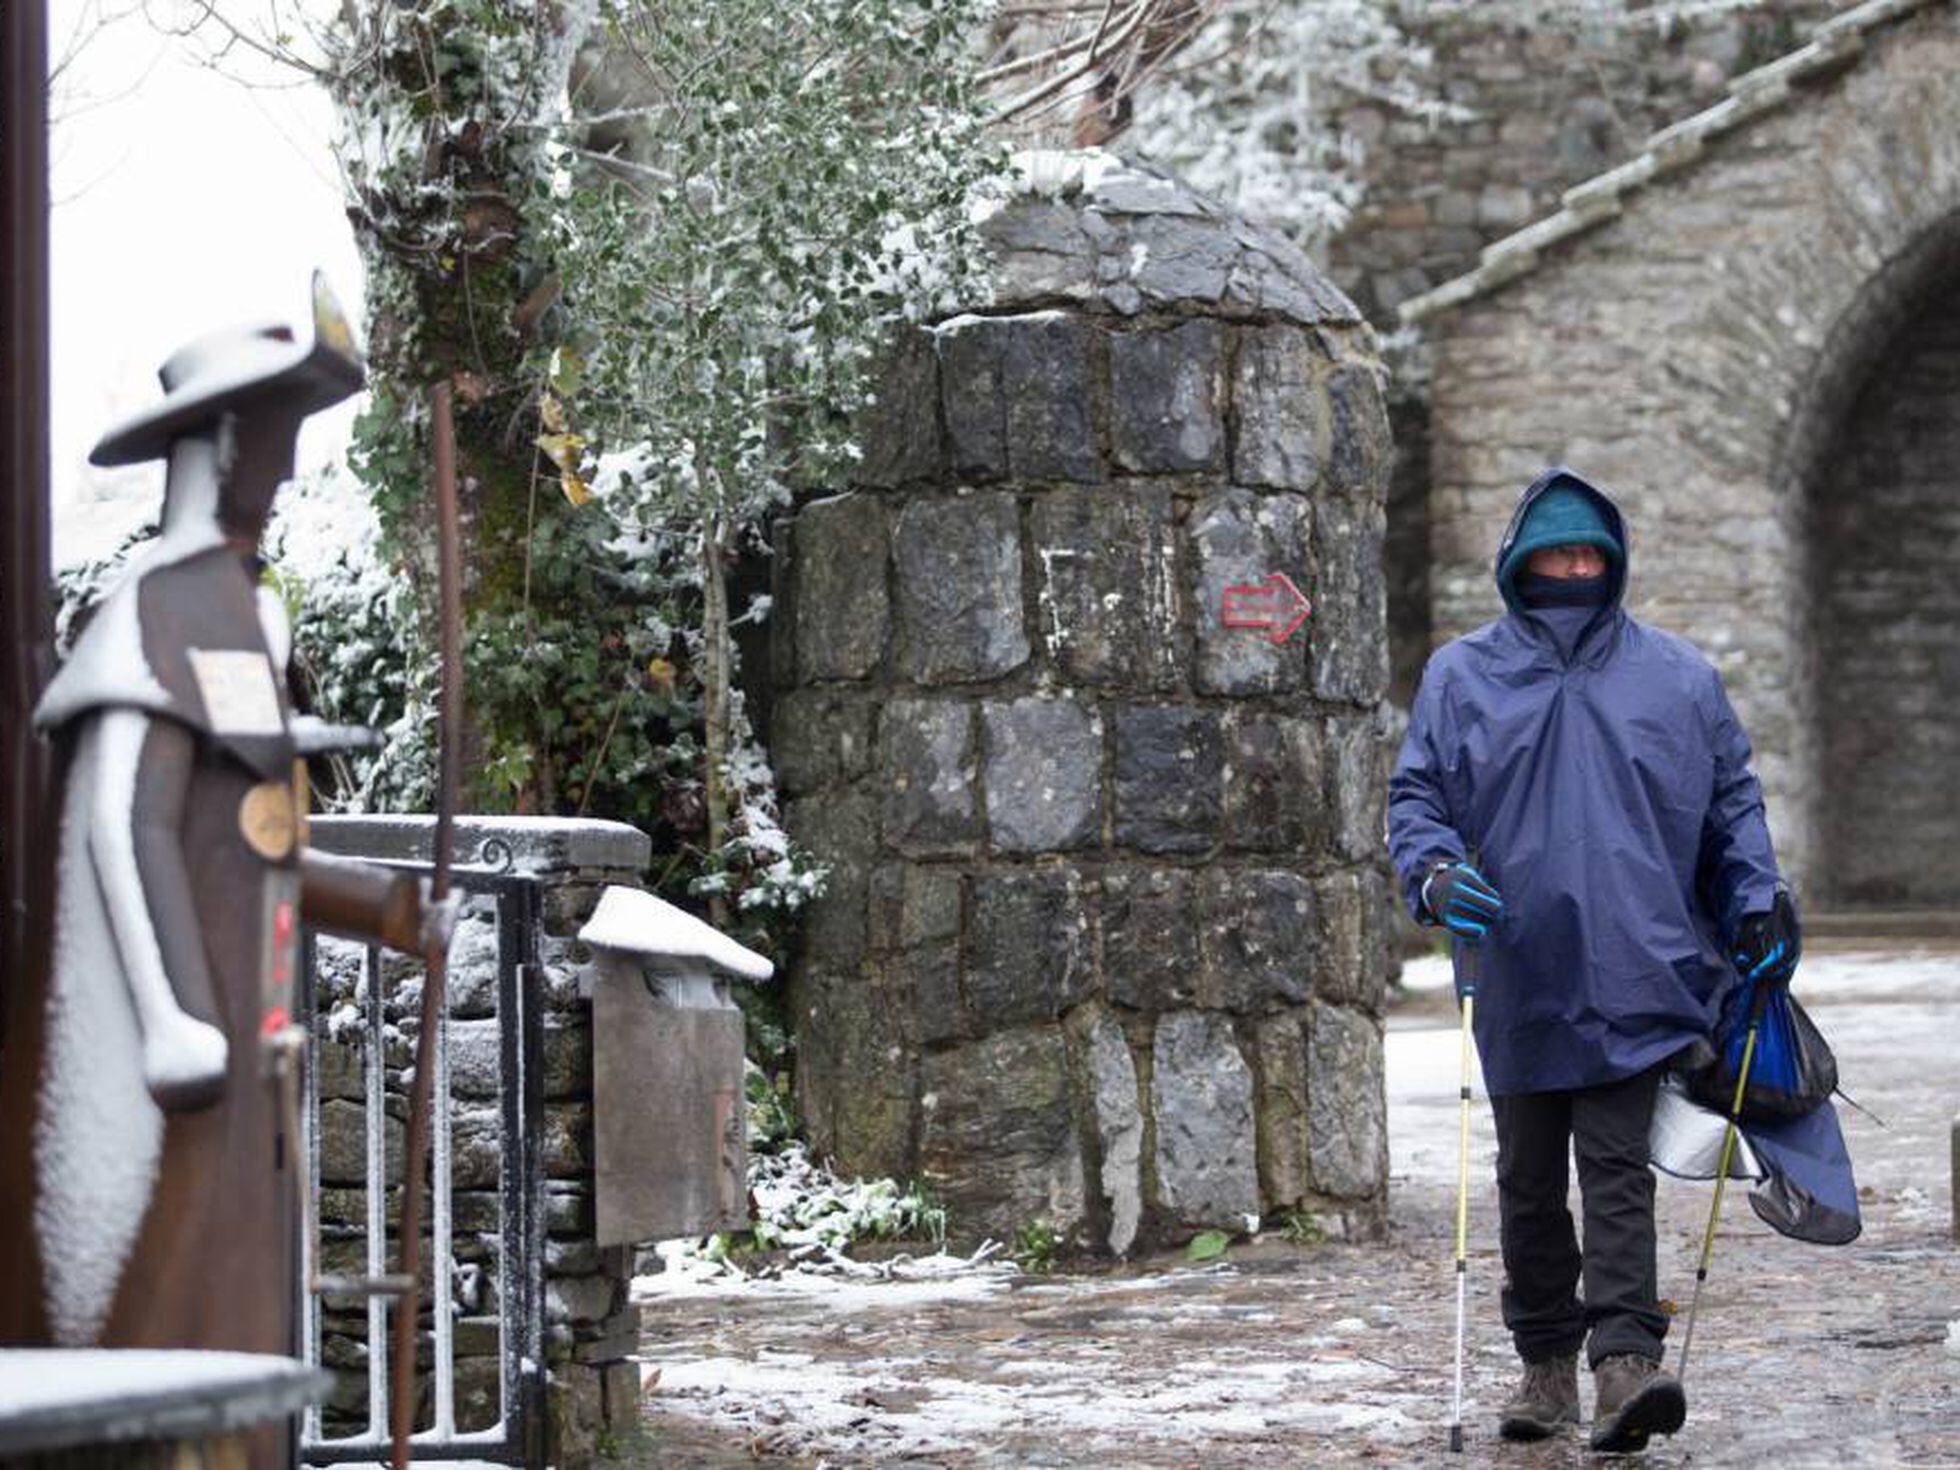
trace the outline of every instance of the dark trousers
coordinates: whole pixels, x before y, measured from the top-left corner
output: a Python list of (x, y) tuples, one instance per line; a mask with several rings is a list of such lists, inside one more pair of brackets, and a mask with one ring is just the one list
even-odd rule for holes
[[(1648, 1134), (1662, 1068), (1656, 1067), (1617, 1082), (1584, 1089), (1491, 1097), (1500, 1154), (1497, 1167), (1505, 1283), (1502, 1294), (1503, 1317), (1520, 1355), (1527, 1363), (1575, 1353), (1585, 1342), (1591, 1366), (1610, 1355), (1633, 1353), (1659, 1362), (1667, 1323), (1657, 1304), (1654, 1183), (1649, 1164)], [(1568, 1152), (1576, 1154), (1584, 1220), (1583, 1257), (1568, 1204)]]

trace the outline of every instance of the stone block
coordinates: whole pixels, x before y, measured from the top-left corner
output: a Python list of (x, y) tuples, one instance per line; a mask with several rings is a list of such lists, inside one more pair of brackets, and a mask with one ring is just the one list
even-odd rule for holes
[(1088, 905), (1080, 877), (1066, 868), (995, 871), (973, 878), (965, 992), (971, 1018), (978, 1031), (989, 1033), (1028, 1022), (1053, 1019), (1094, 990), (1094, 957)]
[(1257, 1140), (1258, 1174), (1264, 1207), (1270, 1211), (1299, 1205), (1311, 1190), (1307, 1026), (1302, 1011), (1286, 1011), (1260, 1020), (1255, 1029)]
[(1082, 319), (1057, 313), (1044, 313), (1016, 319), (1004, 343), (1003, 380), (1007, 456), (1011, 477), (1020, 482), (1051, 480), (1097, 482), (1104, 477), (1098, 439), (1098, 412), (1103, 397), (1099, 361), (1103, 335)]
[(1340, 1198), (1378, 1197), (1386, 1187), (1387, 1153), (1381, 1031), (1378, 1022), (1356, 1011), (1325, 1005), (1317, 1007), (1311, 1021), (1309, 1047), (1309, 1134), (1312, 1178), (1317, 1191)]
[(1108, 1220), (1107, 1248), (1117, 1256), (1126, 1255), (1136, 1240), (1142, 1212), (1142, 1149), (1144, 1117), (1134, 1060), (1123, 1030), (1108, 1013), (1098, 1009), (1087, 1035), (1085, 1066), (1097, 1136), (1102, 1204)]
[(1201, 692), (1239, 696), (1291, 692), (1304, 688), (1310, 631), (1298, 630), (1286, 644), (1274, 644), (1265, 631), (1223, 625), (1223, 603), (1228, 586), (1263, 585), (1269, 573), (1282, 572), (1311, 600), (1318, 604), (1310, 548), (1311, 503), (1303, 494), (1263, 494), (1234, 489), (1200, 500), (1191, 515), (1189, 535), (1193, 550), (1196, 639), (1194, 682)]
[(1015, 500), (1004, 494), (987, 494), (910, 502), (899, 515), (895, 535), (900, 637), (898, 665), (904, 676), (926, 684), (991, 678), (1018, 668), (1030, 655), (1021, 599), (1021, 542)]
[(1165, 691), (1176, 687), (1187, 637), (1180, 628), (1173, 499), (1168, 488), (1137, 481), (1103, 489), (1059, 488), (1035, 499), (1029, 525), (1038, 580), (1037, 628), (1047, 655), (1071, 684), (1118, 685), (1133, 691)]
[(1246, 1015), (1304, 1002), (1312, 991), (1316, 932), (1314, 892), (1307, 878), (1284, 870), (1238, 870), (1211, 868), (1199, 875), (1201, 954), (1200, 1003)]
[(994, 254), (994, 283), (1001, 300), (1034, 300), (1059, 298), (1085, 299), (1094, 292), (1097, 245), (1085, 228), (1086, 218), (1072, 203), (1025, 197), (1011, 201), (982, 224), (982, 232)]
[(1110, 340), (1112, 450), (1119, 467), (1134, 472), (1191, 472), (1216, 468), (1223, 463), (1224, 435), (1222, 394), (1225, 336), (1218, 322), (1198, 319), (1167, 330), (1120, 333)]
[(804, 797), (786, 804), (785, 830), (830, 869), (824, 892), (809, 905), (800, 948), (804, 958), (839, 968), (855, 965), (864, 947), (867, 868), (877, 840), (878, 816), (870, 792), (853, 792)]
[(789, 798), (856, 781), (868, 772), (872, 761), (874, 724), (878, 706), (873, 698), (829, 688), (805, 688), (785, 691), (775, 698), (771, 715), (773, 735), (770, 750), (781, 793)]
[(913, 1142), (918, 1092), (918, 1042), (911, 1025), (911, 1000), (871, 975), (840, 975), (806, 972), (797, 976), (792, 986), (792, 1008), (797, 1028), (799, 1059), (796, 1075), (798, 1103), (814, 1152), (847, 1176), (908, 1178), (917, 1171)]
[(1326, 388), (1330, 425), (1326, 485), (1332, 492), (1375, 502), (1385, 501), (1391, 443), (1388, 417), (1377, 372), (1366, 364), (1350, 363), (1339, 366), (1327, 377)]
[(1351, 301), (1312, 265), (1291, 241), (1268, 231), (1256, 234), (1258, 247), (1242, 249), (1228, 279), (1225, 299), (1229, 306), (1304, 325), (1326, 322), (1344, 323), (1361, 321), (1360, 313)]
[(623, 1299), (625, 1283), (603, 1274), (583, 1276), (557, 1276), (548, 1280), (546, 1290), (546, 1321), (554, 1323), (585, 1324), (597, 1322), (612, 1314), (618, 1301)]
[(1317, 348), (1308, 332), (1292, 326), (1246, 327), (1239, 334), (1233, 393), (1236, 428), (1231, 467), (1235, 484), (1304, 490), (1314, 489), (1322, 467), (1320, 439), (1329, 411), (1313, 374)]
[[(319, 1170), (322, 1184), (361, 1187), (365, 1186), (368, 1145), (366, 1115), (362, 1103), (333, 1099), (322, 1099), (319, 1112)], [(400, 1179), (404, 1144), (404, 1123), (390, 1114), (383, 1116), (386, 1179)]]
[(960, 479), (975, 481), (1005, 478), (1008, 473), (1005, 408), (1002, 378), (1005, 340), (1013, 329), (1011, 321), (984, 317), (961, 317), (940, 326), (932, 333), (937, 357), (950, 469)]
[(1522, 186), (1492, 183), (1486, 185), (1477, 197), (1476, 216), (1479, 226), (1499, 231), (1515, 230), (1530, 222), (1535, 210), (1535, 204), (1530, 190)]
[(956, 869), (892, 863), (875, 871), (870, 884), (870, 945), (882, 956), (885, 981), (898, 995), (910, 995), (917, 1037), (928, 1045), (966, 1033), (959, 992), (960, 939), (963, 905), (960, 876)]
[(1229, 278), (1239, 259), (1239, 245), (1233, 234), (1211, 219), (1162, 215), (1130, 221), (1129, 282), (1151, 303), (1165, 305), (1183, 302), (1216, 303), (1223, 298)]
[(1200, 970), (1198, 911), (1194, 892), (1195, 874), (1181, 869), (1147, 870), (1115, 869), (1105, 876), (1103, 890), (1104, 965), (1109, 997), (1115, 1003), (1139, 1011), (1160, 1012), (1189, 1007), (1197, 1004)]
[(546, 1394), (547, 1416), (547, 1463), (559, 1470), (590, 1470), (597, 1460), (598, 1437), (604, 1423), (600, 1372), (587, 1366), (568, 1363), (554, 1366)]
[(885, 843), (907, 854), (957, 853), (971, 850), (980, 835), (981, 823), (975, 787), (978, 760), (972, 706), (958, 701), (905, 699), (888, 702), (880, 718), (881, 817)]
[(967, 480), (999, 479), (1096, 481), (1102, 478), (1096, 419), (1100, 402), (1099, 333), (1081, 320), (1054, 311), (1013, 317), (961, 317), (940, 326), (935, 333), (940, 367), (942, 399), (953, 474)]
[(1187, 853), (1207, 851), (1217, 841), (1223, 804), (1222, 742), (1217, 716), (1206, 710), (1171, 707), (1130, 707), (1115, 714), (1114, 801), (1114, 836), (1117, 844), (1155, 853)]
[(858, 416), (857, 437), (863, 455), (853, 479), (864, 486), (891, 487), (936, 477), (941, 463), (938, 363), (929, 331), (909, 324), (899, 328), (880, 364), (872, 399)]
[(874, 671), (883, 659), (890, 622), (885, 566), (888, 541), (883, 504), (859, 493), (813, 502), (803, 507), (794, 522), (792, 564), (792, 611), (796, 664), (800, 679), (862, 679)]
[(981, 705), (981, 717), (984, 734), (986, 809), (991, 844), (996, 851), (1014, 853), (1069, 850), (1099, 843), (1102, 825), (1102, 724), (1091, 708), (1068, 699), (1025, 698)]
[(919, 1167), (927, 1184), (947, 1205), (949, 1234), (955, 1241), (1012, 1240), (1020, 1228), (1039, 1219), (1065, 1241), (1079, 1239), (1086, 1221), (1084, 1169), (1071, 1106), (1065, 1039), (1059, 1027), (1043, 1025), (1005, 1032), (967, 1045), (927, 1054), (922, 1060), (921, 1137)]
[(593, 1071), (590, 1024), (585, 1020), (550, 1014), (542, 1029), (542, 1089), (545, 1099), (551, 1101), (572, 1100), (590, 1097), (593, 1089)]
[(1328, 766), (1333, 788), (1330, 797), (1334, 812), (1334, 848), (1341, 857), (1375, 861), (1386, 849), (1386, 771), (1388, 756), (1378, 718), (1372, 715), (1331, 718), (1328, 722)]
[(323, 1099), (339, 1099), (359, 1103), (365, 1098), (365, 1078), (363, 1062), (364, 1043), (353, 1032), (349, 1032), (350, 1039), (344, 1042), (324, 1040), (316, 1043), (313, 1058), (319, 1096)]
[(1323, 999), (1378, 1014), (1383, 998), (1384, 976), (1379, 949), (1378, 925), (1381, 896), (1379, 874), (1356, 871), (1325, 876), (1314, 884), (1318, 924), (1315, 994)]
[(895, 953), (959, 938), (962, 906), (960, 873), (957, 868), (923, 866), (907, 862), (882, 865), (872, 877), (868, 937), (871, 950), (882, 953)]
[(1229, 1018), (1212, 1012), (1175, 1012), (1160, 1018), (1154, 1039), (1151, 1089), (1156, 1142), (1155, 1169), (1162, 1211), (1176, 1226), (1243, 1228), (1245, 1214), (1259, 1212), (1252, 1077), (1236, 1043)]
[(1281, 852), (1300, 859), (1325, 850), (1332, 824), (1326, 789), (1323, 727), (1319, 721), (1240, 710), (1234, 714), (1226, 730), (1225, 818), (1228, 847), (1246, 851)]
[(562, 1179), (588, 1179), (594, 1175), (595, 1157), (592, 1105), (586, 1103), (548, 1104), (543, 1111), (543, 1125), (539, 1142), (540, 1155), (546, 1177)]
[(1315, 506), (1314, 528), (1317, 581), (1313, 614), (1301, 631), (1311, 647), (1312, 690), (1319, 698), (1372, 705), (1382, 697), (1389, 676), (1386, 622), (1386, 587), (1383, 564), (1385, 514), (1380, 504), (1324, 501)]
[(451, 1020), (446, 1027), (451, 1096), (461, 1099), (496, 1101), (501, 1091), (501, 1027), (495, 1019)]

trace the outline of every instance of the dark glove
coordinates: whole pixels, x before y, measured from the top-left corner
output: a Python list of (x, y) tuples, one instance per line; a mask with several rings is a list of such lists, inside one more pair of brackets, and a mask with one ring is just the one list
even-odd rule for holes
[(1433, 919), (1466, 938), (1482, 939), (1504, 913), (1504, 903), (1494, 887), (1473, 867), (1461, 860), (1436, 864), (1424, 882), (1421, 893), (1423, 905)]
[(1739, 923), (1733, 960), (1744, 979), (1780, 987), (1789, 983), (1801, 954), (1801, 932), (1794, 906), (1786, 892), (1779, 889), (1771, 910), (1746, 914)]

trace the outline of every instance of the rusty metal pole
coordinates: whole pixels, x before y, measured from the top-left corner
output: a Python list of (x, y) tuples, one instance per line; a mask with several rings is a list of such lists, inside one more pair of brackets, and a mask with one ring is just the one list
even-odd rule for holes
[(31, 928), (48, 914), (51, 846), (41, 819), (46, 779), (45, 749), (30, 727), (30, 717), (53, 663), (48, 482), (48, 311), (47, 20), (42, 0), (7, 0), (0, 7), (0, 75), (6, 91), (0, 102), (0, 294), (0, 414), (4, 414), (0, 472), (4, 477), (4, 564), (0, 568), (0, 619), (4, 619), (4, 675), (0, 680), (0, 764), (4, 766), (4, 832), (0, 834), (0, 887), (4, 887), (4, 918), (0, 934), (0, 999), (24, 982), (32, 958)]
[[(391, 1365), (391, 1470), (406, 1470), (410, 1460), (419, 1300), (418, 1284), (422, 1182), (429, 1146), (436, 1033), (445, 1013), (446, 953), (434, 942), (425, 950), (425, 974), (405, 1151), (398, 1273), (406, 1288), (396, 1304)], [(459, 741), (462, 720), (459, 514), (454, 469), (454, 433), (450, 384), (445, 380), (432, 388), (435, 492), (438, 516), (438, 578), (441, 667), (440, 747), (437, 819), (434, 838), (432, 901), (439, 905), (448, 899), (454, 821), (460, 772)], [(449, 1310), (448, 1282), (431, 1282), (434, 1311)]]

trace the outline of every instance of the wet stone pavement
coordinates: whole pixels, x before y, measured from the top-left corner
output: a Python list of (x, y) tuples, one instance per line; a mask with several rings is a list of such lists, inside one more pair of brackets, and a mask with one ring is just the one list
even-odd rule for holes
[[(1171, 1256), (1088, 1273), (1031, 1277), (1000, 1267), (923, 1280), (875, 1282), (794, 1278), (724, 1288), (645, 1286), (646, 1438), (628, 1458), (656, 1466), (1248, 1466), (1497, 1465), (1532, 1470), (1600, 1463), (1576, 1436), (1528, 1447), (1498, 1441), (1493, 1419), (1516, 1368), (1499, 1316), (1492, 1140), (1487, 1109), (1476, 1110), (1465, 1454), (1447, 1453), (1453, 1306), (1450, 1258), (1456, 1139), (1456, 1030), (1446, 991), (1430, 990), (1399, 1011), (1389, 1027), (1392, 1229), (1381, 1243), (1295, 1247), (1268, 1235), (1205, 1267)], [(1960, 1102), (1960, 953), (1902, 948), (1813, 955), (1796, 987), (1838, 1053), (1843, 1086), (1886, 1123), (1843, 1111), (1863, 1194), (1864, 1236), (1851, 1246), (1826, 1250), (1782, 1239), (1755, 1220), (1741, 1188), (1730, 1188), (1688, 1378), (1689, 1420), (1681, 1434), (1621, 1463), (1660, 1467), (1960, 1466), (1960, 1253), (1949, 1230), (1948, 1128)], [(1664, 1178), (1658, 1189), (1662, 1291), (1686, 1306), (1711, 1190)], [(1435, 986), (1439, 973), (1415, 966), (1411, 981)]]

